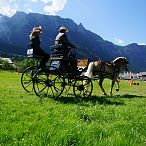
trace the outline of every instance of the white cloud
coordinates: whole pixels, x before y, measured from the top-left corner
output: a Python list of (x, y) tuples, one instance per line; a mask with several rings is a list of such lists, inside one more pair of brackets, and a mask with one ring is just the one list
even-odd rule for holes
[(33, 10), (28, 8), (27, 11), (32, 13), (33, 11)]
[(65, 6), (68, 0), (23, 0), (21, 3), (21, 0), (0, 0), (0, 14), (7, 15), (7, 16), (11, 16), (15, 14), (17, 10), (22, 11), (29, 12), (27, 11), (32, 12), (36, 12), (37, 9), (39, 13), (43, 13), (47, 14), (56, 15), (57, 12), (64, 9)]
[(38, 2), (38, 0), (30, 0), (33, 2)]
[(138, 45), (146, 45), (145, 43), (138, 43)]
[(12, 16), (15, 12), (16, 14), (16, 9), (15, 0), (0, 0), (0, 14), (7, 15), (8, 16)]
[(65, 5), (67, 2), (67, 0), (40, 0), (44, 2), (44, 3), (51, 2), (51, 4), (50, 5), (46, 5), (44, 8), (44, 12), (48, 13), (49, 14), (54, 15), (59, 11), (64, 9)]
[(12, 8), (9, 6), (4, 6), (6, 7), (1, 7), (1, 14), (3, 14), (9, 16), (14, 15), (12, 14), (16, 13), (16, 9)]
[(125, 42), (121, 39), (117, 38), (115, 38), (115, 42), (121, 45), (125, 44), (123, 43)]
[(46, 4), (53, 1), (54, 0), (40, 0)]

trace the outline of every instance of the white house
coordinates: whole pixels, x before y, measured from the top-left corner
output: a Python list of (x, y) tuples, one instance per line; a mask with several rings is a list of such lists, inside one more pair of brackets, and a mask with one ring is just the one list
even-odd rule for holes
[(7, 61), (9, 64), (13, 64), (12, 60), (9, 58), (0, 57), (0, 59)]
[(143, 72), (139, 73), (139, 76), (141, 80), (146, 81), (146, 72)]
[[(16, 68), (15, 63), (14, 65), (11, 59), (12, 58), (8, 58), (0, 57), (0, 59), (8, 62), (9, 65), (10, 63), (15, 70)], [(1, 63), (0, 65), (1, 67)]]

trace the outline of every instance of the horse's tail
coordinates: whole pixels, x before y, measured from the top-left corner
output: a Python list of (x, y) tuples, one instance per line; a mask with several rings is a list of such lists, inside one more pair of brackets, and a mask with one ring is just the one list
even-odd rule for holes
[(94, 62), (90, 62), (92, 63), (89, 63), (87, 70), (84, 75), (90, 78), (92, 78), (93, 72)]

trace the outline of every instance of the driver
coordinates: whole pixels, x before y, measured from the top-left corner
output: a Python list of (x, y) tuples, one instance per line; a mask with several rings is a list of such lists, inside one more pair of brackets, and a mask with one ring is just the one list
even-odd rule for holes
[(69, 41), (67, 36), (66, 32), (68, 32), (68, 29), (66, 27), (62, 26), (59, 28), (59, 32), (55, 39), (55, 45), (61, 45), (61, 49), (62, 49), (64, 55), (68, 57), (72, 60), (74, 61), (71, 61), (71, 62), (73, 69), (77, 70), (77, 61), (74, 54), (73, 55), (70, 51), (71, 48), (76, 48), (76, 46)]

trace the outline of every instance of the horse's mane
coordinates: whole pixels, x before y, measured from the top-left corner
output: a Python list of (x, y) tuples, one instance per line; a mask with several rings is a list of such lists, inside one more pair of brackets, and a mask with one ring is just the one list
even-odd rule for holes
[(118, 57), (112, 61), (110, 62), (114, 63), (118, 60), (123, 59), (126, 57)]

